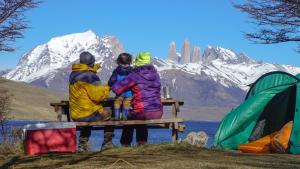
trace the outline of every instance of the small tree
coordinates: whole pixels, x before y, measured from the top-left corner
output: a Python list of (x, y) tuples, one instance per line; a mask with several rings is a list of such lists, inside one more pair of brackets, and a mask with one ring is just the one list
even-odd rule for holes
[(24, 36), (22, 31), (28, 28), (27, 21), (25, 16), (24, 13), (29, 10), (33, 8), (37, 7), (40, 2), (41, 1), (29, 0), (0, 0), (0, 51), (13, 51), (16, 49), (12, 46), (11, 42), (15, 42), (17, 38), (21, 38)]
[[(233, 5), (242, 12), (247, 13), (250, 19), (250, 22), (258, 26), (258, 30), (255, 32), (245, 33), (245, 37), (250, 40), (256, 43), (269, 44), (288, 42), (299, 42), (300, 40), (299, 28), (300, 24), (300, 0), (246, 0), (246, 2), (241, 4), (235, 3)], [(300, 44), (298, 47), (300, 48)]]
[(0, 88), (0, 134), (2, 138), (2, 140), (0, 140), (0, 142), (6, 142), (8, 138), (9, 131), (7, 123), (8, 123), (10, 111), (11, 111), (10, 106), (11, 102), (11, 98), (8, 92), (9, 91), (3, 88)]

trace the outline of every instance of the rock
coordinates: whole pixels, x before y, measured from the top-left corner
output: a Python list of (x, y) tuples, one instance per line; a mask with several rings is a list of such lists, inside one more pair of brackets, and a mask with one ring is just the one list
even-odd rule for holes
[(175, 43), (173, 40), (169, 45), (168, 59), (174, 61), (176, 63), (178, 63), (179, 58), (176, 52), (176, 48)]
[(191, 58), (190, 49), (190, 42), (187, 40), (185, 40), (181, 51), (181, 56), (180, 63), (182, 64), (186, 63), (190, 63), (190, 56)]
[(192, 63), (196, 63), (200, 61), (201, 57), (200, 48), (199, 46), (195, 46), (193, 50), (192, 56), (191, 57), (191, 61)]
[(119, 39), (113, 36), (106, 36), (107, 40), (108, 38), (108, 43), (111, 44), (112, 51), (114, 54), (114, 56), (118, 56), (119, 54), (124, 52), (124, 48), (122, 44), (119, 40)]
[(183, 141), (184, 142), (185, 142), (191, 145), (198, 147), (205, 147), (207, 146), (207, 142), (209, 137), (208, 136), (204, 131), (199, 131), (201, 132), (190, 132), (187, 136)]

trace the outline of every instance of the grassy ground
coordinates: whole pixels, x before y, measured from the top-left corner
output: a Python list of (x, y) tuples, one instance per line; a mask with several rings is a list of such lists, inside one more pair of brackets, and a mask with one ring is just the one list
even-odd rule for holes
[(244, 154), (239, 152), (202, 149), (182, 144), (178, 145), (151, 145), (134, 148), (116, 148), (100, 152), (96, 152), (72, 154), (55, 154), (35, 156), (12, 155), (8, 156), (4, 155), (0, 158), (0, 169), (13, 168), (13, 169), (24, 168), (41, 168), (45, 169), (62, 168), (75, 169), (73, 168), (90, 169), (98, 168), (101, 169), (118, 169), (125, 168), (148, 169), (184, 169), (207, 168), (270, 168), (284, 168), (289, 169), (296, 168), (300, 168), (300, 156), (295, 155), (271, 154), (262, 155)]

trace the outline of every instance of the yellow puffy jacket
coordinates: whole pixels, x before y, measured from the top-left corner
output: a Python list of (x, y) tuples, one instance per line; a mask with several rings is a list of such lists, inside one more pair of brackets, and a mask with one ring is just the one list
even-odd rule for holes
[(72, 67), (72, 72), (70, 76), (69, 94), (70, 108), (71, 119), (79, 119), (87, 117), (91, 115), (95, 112), (103, 112), (103, 107), (101, 101), (109, 97), (109, 92), (110, 88), (107, 86), (100, 86), (100, 80), (96, 73), (99, 68), (99, 65), (95, 65), (94, 67), (90, 67), (84, 64), (73, 64)]

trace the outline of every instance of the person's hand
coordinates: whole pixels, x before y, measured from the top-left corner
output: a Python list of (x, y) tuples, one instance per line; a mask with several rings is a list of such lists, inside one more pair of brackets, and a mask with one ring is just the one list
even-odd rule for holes
[(112, 113), (111, 112), (104, 109), (104, 110), (101, 114), (103, 120), (106, 121), (111, 119)]

